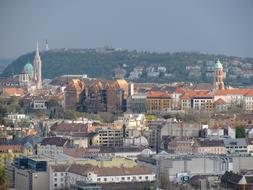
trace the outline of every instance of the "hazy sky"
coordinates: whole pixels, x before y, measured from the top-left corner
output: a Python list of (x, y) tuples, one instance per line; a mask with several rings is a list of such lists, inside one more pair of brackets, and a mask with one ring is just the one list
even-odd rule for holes
[(44, 48), (44, 41), (48, 38), (49, 48), (60, 48), (64, 47), (73, 48), (88, 48), (101, 47), (105, 45), (110, 45), (129, 49), (146, 50), (162, 52), (189, 51), (199, 51), (205, 53), (210, 53), (253, 57), (253, 0), (156, 0), (44, 0), (0, 0), (0, 57), (17, 57), (24, 53), (34, 50), (37, 39), (40, 43), (40, 48)]

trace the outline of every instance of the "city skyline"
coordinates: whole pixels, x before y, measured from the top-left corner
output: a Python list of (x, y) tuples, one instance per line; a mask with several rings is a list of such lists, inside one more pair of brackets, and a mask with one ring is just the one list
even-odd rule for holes
[[(16, 58), (25, 53), (33, 51), (38, 39), (41, 46), (48, 39), (49, 48), (92, 48), (101, 47), (105, 45), (110, 45), (114, 47), (125, 48), (131, 50), (165, 52), (188, 51), (196, 51), (204, 53), (232, 55), (232, 56), (253, 57), (253, 44), (248, 40), (252, 36), (253, 26), (251, 19), (253, 15), (251, 8), (253, 4), (249, 1), (237, 2), (239, 1), (208, 1), (204, 2), (198, 1), (171, 1), (159, 3), (142, 1), (134, 2), (118, 2), (113, 0), (104, 2), (88, 2), (78, 1), (74, 4), (66, 1), (56, 1), (52, 2), (48, 1), (26, 1), (21, 3), (6, 1), (1, 1), (0, 5), (0, 21), (2, 30), (0, 32), (0, 58)], [(40, 7), (39, 11), (36, 7)]]

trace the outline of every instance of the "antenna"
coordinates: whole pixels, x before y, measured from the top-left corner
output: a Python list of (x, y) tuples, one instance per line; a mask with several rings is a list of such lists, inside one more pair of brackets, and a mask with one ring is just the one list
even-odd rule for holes
[(48, 51), (49, 49), (48, 42), (46, 38), (45, 43), (45, 50)]

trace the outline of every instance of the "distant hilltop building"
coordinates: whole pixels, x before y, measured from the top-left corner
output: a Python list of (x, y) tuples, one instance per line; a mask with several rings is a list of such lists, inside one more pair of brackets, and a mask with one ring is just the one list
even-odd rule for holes
[(37, 41), (37, 45), (34, 59), (33, 64), (33, 65), (29, 62), (25, 65), (22, 72), (19, 76), (19, 81), (22, 87), (23, 86), (35, 86), (36, 89), (41, 89), (42, 87), (42, 62), (39, 53), (39, 46)]

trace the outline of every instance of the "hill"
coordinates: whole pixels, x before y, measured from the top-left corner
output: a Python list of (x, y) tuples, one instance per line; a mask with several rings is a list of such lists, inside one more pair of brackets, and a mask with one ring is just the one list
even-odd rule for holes
[[(226, 83), (232, 85), (251, 85), (253, 82), (253, 59), (246, 58), (226, 57), (228, 56), (203, 54), (195, 52), (162, 53), (142, 52), (111, 49), (57, 49), (48, 51), (44, 51), (40, 53), (42, 61), (42, 72), (43, 78), (53, 78), (60, 75), (67, 74), (86, 74), (90, 77), (94, 77), (107, 79), (111, 79), (120, 75), (131, 80), (141, 82), (167, 82), (180, 81), (203, 82), (212, 82), (213, 70), (214, 61), (219, 58), (223, 64), (226, 72)], [(18, 74), (22, 71), (23, 67), (28, 61), (32, 63), (35, 51), (21, 56), (8, 65), (1, 75), (4, 76), (10, 76), (13, 74)]]

